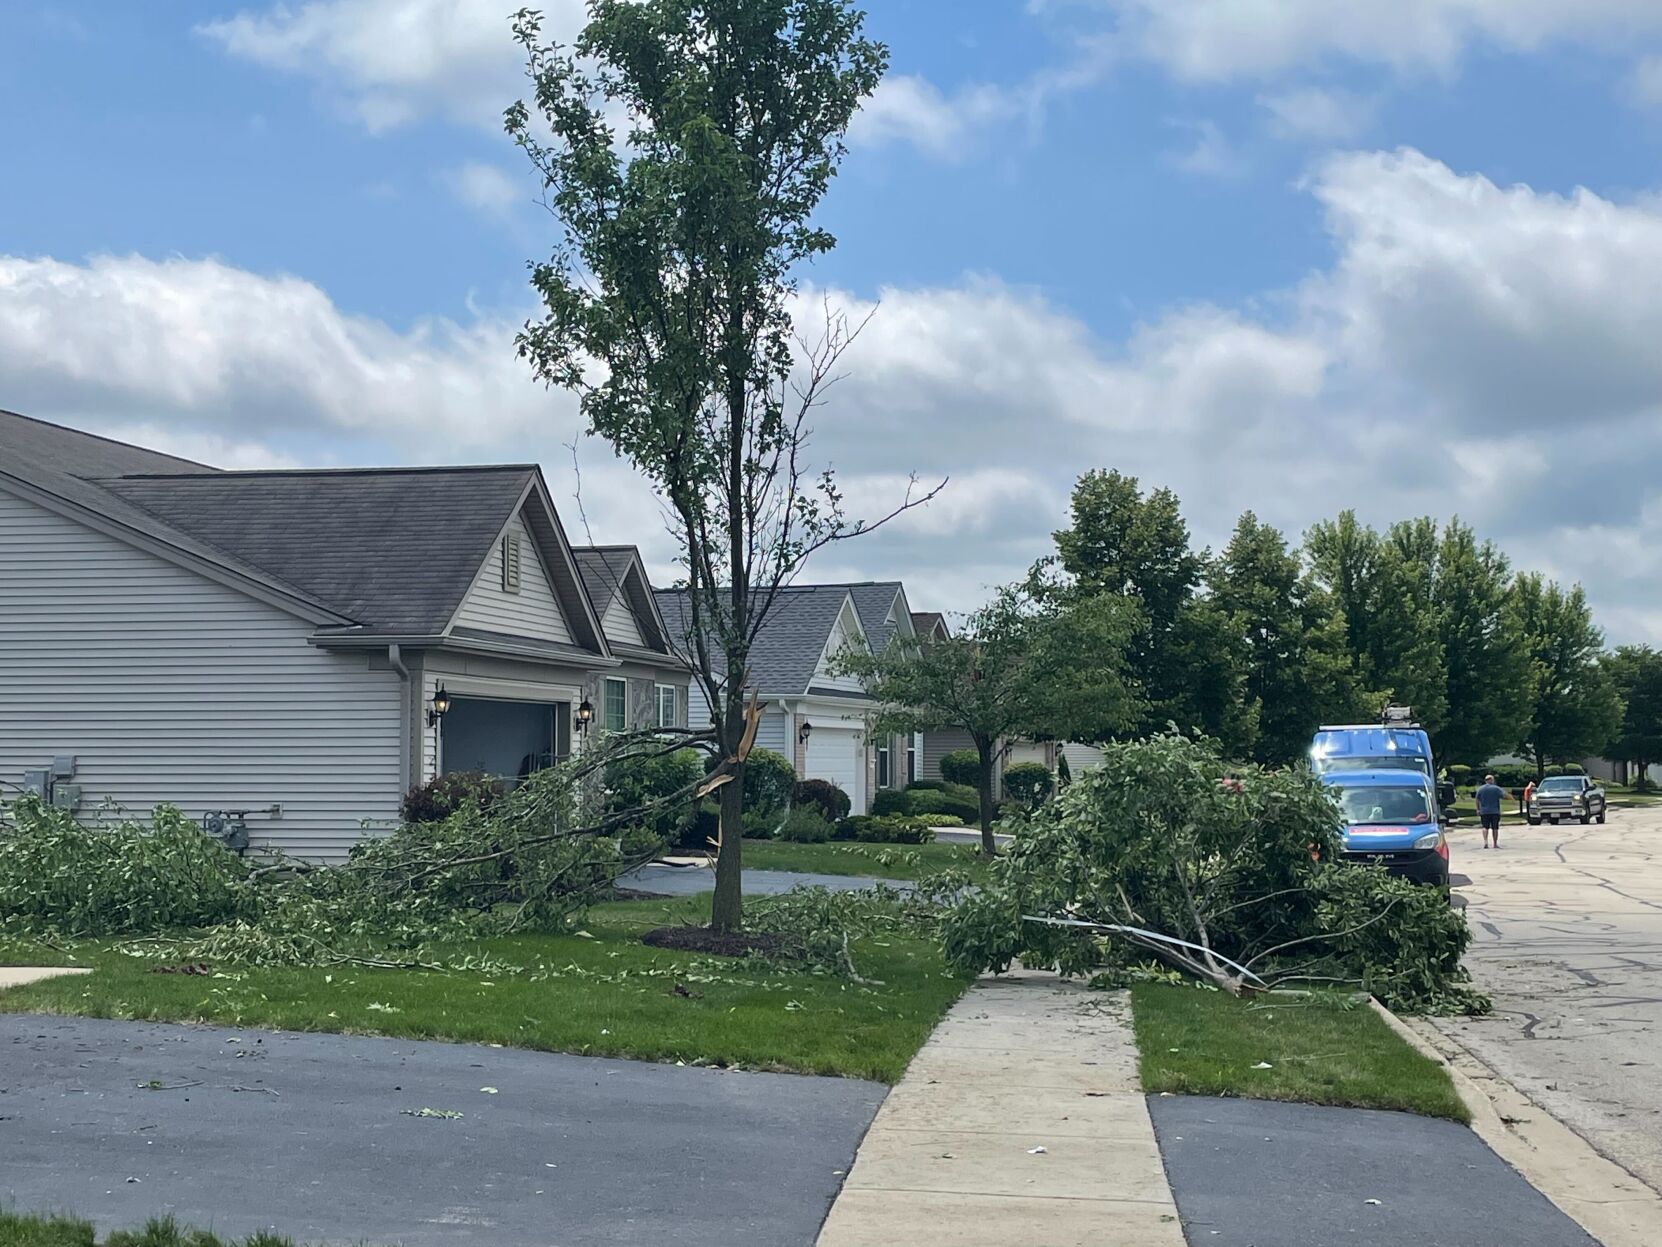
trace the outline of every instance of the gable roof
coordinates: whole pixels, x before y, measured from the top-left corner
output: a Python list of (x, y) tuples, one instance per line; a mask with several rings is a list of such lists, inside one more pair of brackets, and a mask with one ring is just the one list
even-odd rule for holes
[(456, 613), (499, 536), (514, 515), (522, 513), (548, 566), (550, 581), (581, 654), (610, 656), (562, 527), (536, 465), (228, 472), (7, 412), (0, 412), (0, 476), (89, 520), (234, 583), (270, 591), (275, 601), (325, 627), (318, 639), (436, 636), (450, 632)]
[[(574, 547), (573, 554), (596, 615), (603, 619), (619, 595), (625, 598), (649, 649), (655, 653), (667, 656), (672, 646), (671, 633), (656, 601), (637, 547), (630, 545)], [(620, 649), (636, 648), (625, 644)]]
[(943, 636), (950, 635), (943, 612), (912, 612), (913, 631), (917, 636), (926, 638), (937, 632)]
[(177, 529), (196, 535), (236, 558), (269, 571), (377, 632), (427, 636), (443, 632), (472, 584), (484, 557), (535, 479), (534, 466), (474, 468), (273, 471), (113, 477), (95, 483)]
[[(852, 600), (848, 586), (841, 585), (789, 586), (781, 589), (750, 651), (750, 684), (762, 697), (799, 696), (807, 692), (843, 607)], [(687, 591), (682, 589), (655, 590), (654, 596), (678, 649), (684, 653), (691, 649), (687, 641), (690, 619)]]
[[(885, 649), (898, 631), (911, 632), (910, 613), (903, 603), (904, 588), (901, 581), (886, 582), (862, 582), (846, 585), (853, 600), (861, 625), (874, 652), (880, 652)], [(903, 629), (900, 621), (902, 614), (907, 618)]]

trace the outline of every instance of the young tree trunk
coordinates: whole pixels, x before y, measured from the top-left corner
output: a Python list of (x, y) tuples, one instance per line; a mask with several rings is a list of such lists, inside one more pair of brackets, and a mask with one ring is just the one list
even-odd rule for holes
[(976, 737), (979, 762), (979, 781), (978, 786), (980, 827), (982, 840), (982, 852), (990, 857), (996, 854), (996, 843), (992, 829), (994, 812), (993, 789), (993, 777), (994, 755), (992, 741)]
[(733, 767), (732, 780), (718, 789), (719, 809), (720, 843), (715, 875), (715, 889), (711, 913), (711, 930), (727, 933), (739, 930), (742, 924), (742, 842), (743, 782), (744, 764)]

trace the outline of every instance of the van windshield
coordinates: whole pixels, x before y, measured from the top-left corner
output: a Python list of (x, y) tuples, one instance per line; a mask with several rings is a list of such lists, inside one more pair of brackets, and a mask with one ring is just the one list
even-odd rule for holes
[(1420, 787), (1367, 786), (1340, 790), (1340, 803), (1346, 823), (1352, 826), (1388, 824), (1393, 825), (1431, 823), (1432, 815), (1428, 794)]
[(1410, 770), (1430, 777), (1429, 765), (1424, 757), (1393, 755), (1379, 758), (1347, 757), (1318, 757), (1315, 761), (1315, 769), (1318, 774), (1365, 770)]

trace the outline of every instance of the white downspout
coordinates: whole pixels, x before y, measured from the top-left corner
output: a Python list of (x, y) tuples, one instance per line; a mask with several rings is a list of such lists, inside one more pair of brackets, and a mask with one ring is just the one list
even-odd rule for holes
[[(401, 648), (399, 644), (393, 643), (388, 645), (387, 662), (399, 676), (405, 688), (404, 741), (400, 753), (400, 792), (406, 792), (413, 786), (410, 771), (410, 753), (408, 733), (411, 674), (401, 658)], [(418, 705), (416, 709), (416, 724), (420, 722)], [(419, 758), (420, 745), (418, 736), (416, 753)]]

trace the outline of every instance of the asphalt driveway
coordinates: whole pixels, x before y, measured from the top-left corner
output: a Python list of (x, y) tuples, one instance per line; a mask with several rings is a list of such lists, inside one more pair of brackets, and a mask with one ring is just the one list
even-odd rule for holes
[(1471, 882), (1460, 890), (1475, 937), (1466, 962), (1496, 1003), (1493, 1016), (1476, 1019), (1436, 1019), (1436, 1026), (1647, 1184), (1662, 1191), (1662, 809), (1612, 811), (1608, 825), (1507, 828), (1499, 851), (1478, 849), (1476, 831), (1456, 832), (1455, 861)]
[[(800, 886), (816, 886), (835, 891), (867, 890), (881, 882), (903, 888), (909, 885), (863, 876), (845, 876), (814, 873), (756, 870), (741, 870), (741, 889), (745, 895), (778, 895)], [(649, 863), (621, 876), (617, 882), (622, 887), (676, 896), (694, 895), (714, 891), (714, 868), (698, 866), (671, 866), (660, 863)]]
[(115, 1228), (161, 1213), (237, 1235), (271, 1227), (305, 1243), (400, 1243), (408, 1247), (608, 1247), (621, 1244), (687, 1247), (809, 1247), (886, 1089), (854, 1080), (736, 1072), (415, 1041), (233, 1030), (28, 1015), (0, 1015), (0, 1203), (23, 1210), (63, 1208)]

